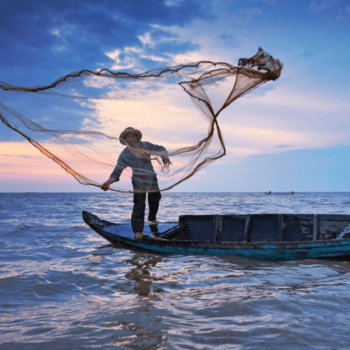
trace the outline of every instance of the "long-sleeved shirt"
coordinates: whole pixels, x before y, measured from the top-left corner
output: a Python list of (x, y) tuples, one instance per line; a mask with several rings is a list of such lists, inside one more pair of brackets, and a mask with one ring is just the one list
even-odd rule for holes
[[(156, 174), (153, 168), (151, 160), (143, 158), (137, 158), (130, 150), (127, 146), (121, 153), (118, 159), (117, 164), (114, 170), (110, 176), (114, 178), (119, 181), (121, 173), (126, 167), (130, 167), (133, 171), (132, 180), (135, 188), (135, 184), (138, 188), (152, 189), (153, 185)], [(155, 145), (149, 142), (138, 141), (138, 148), (141, 149), (150, 151), (163, 152), (167, 150), (163, 146)], [(163, 161), (164, 160), (165, 156), (162, 156)]]

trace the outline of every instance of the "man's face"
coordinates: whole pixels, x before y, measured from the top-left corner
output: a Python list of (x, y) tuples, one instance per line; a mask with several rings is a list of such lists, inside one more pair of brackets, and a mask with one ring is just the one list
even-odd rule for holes
[(137, 138), (135, 134), (131, 133), (130, 133), (125, 136), (125, 140), (129, 146), (136, 146), (137, 144)]

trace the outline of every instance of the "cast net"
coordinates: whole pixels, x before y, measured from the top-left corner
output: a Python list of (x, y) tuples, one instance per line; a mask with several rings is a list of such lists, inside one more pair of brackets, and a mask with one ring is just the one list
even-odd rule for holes
[[(124, 192), (148, 192), (155, 189), (149, 186), (150, 177), (157, 175), (159, 189), (163, 191), (171, 189), (200, 171), (205, 167), (226, 154), (224, 138), (218, 119), (221, 112), (237, 99), (270, 80), (275, 80), (280, 76), (282, 64), (260, 48), (256, 55), (248, 59), (240, 59), (238, 65), (221, 62), (201, 61), (138, 73), (114, 72), (107, 69), (96, 71), (83, 70), (66, 75), (49, 85), (30, 88), (14, 86), (0, 81), (0, 117), (3, 123), (19, 134), (83, 185), (100, 186), (109, 178), (116, 166), (118, 159), (123, 152), (123, 170), (118, 182), (111, 185), (110, 190)], [(124, 139), (118, 138), (126, 127), (132, 127), (142, 132), (142, 138), (138, 148), (126, 144)], [(136, 189), (129, 177), (136, 177), (140, 184)], [(172, 161), (170, 166), (162, 163), (167, 157)]]

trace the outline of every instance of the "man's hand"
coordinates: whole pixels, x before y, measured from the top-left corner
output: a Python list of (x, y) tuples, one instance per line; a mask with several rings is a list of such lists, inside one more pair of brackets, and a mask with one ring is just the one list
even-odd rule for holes
[(172, 166), (172, 164), (169, 158), (167, 156), (165, 159), (164, 157), (163, 164), (167, 167), (169, 167), (171, 164)]
[(105, 182), (101, 187), (102, 190), (107, 191), (109, 189), (110, 185), (108, 182)]
[(139, 157), (142, 158), (149, 160), (151, 160), (151, 152), (147, 150), (140, 149), (138, 150), (139, 152)]
[(111, 178), (104, 183), (103, 184), (101, 187), (102, 190), (107, 191), (112, 183), (117, 182), (115, 181), (119, 181), (115, 178)]

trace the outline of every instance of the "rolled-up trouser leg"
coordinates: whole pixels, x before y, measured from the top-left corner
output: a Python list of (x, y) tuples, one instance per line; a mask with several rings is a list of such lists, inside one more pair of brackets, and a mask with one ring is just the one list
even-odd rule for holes
[(146, 193), (134, 193), (134, 204), (131, 221), (132, 225), (132, 228), (134, 233), (139, 232), (143, 232), (144, 227), (144, 223), (145, 207)]
[(149, 221), (153, 221), (156, 220), (156, 216), (158, 211), (159, 206), (159, 202), (161, 198), (161, 193), (159, 192), (150, 192), (152, 193), (148, 193), (148, 197), (149, 211), (148, 219)]

